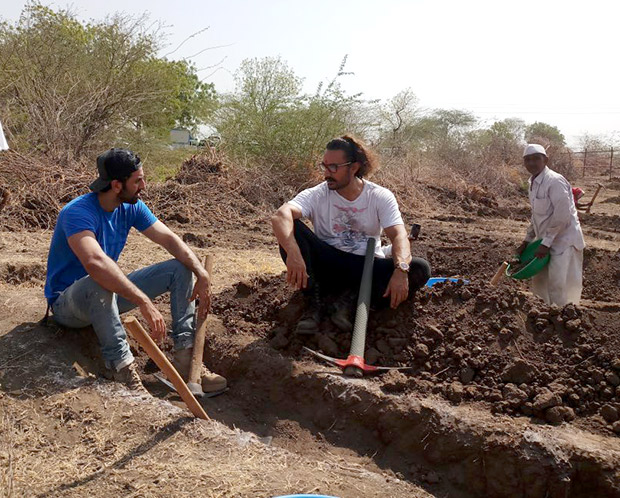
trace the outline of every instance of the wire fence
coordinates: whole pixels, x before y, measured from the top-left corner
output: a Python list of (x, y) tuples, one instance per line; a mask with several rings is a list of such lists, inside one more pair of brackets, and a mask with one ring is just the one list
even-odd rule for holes
[(615, 176), (620, 176), (620, 166), (618, 163), (618, 158), (620, 152), (612, 148), (599, 150), (586, 148), (581, 151), (569, 151), (558, 154), (569, 160), (568, 161), (573, 167), (577, 176), (584, 178), (589, 177), (606, 177), (610, 180)]

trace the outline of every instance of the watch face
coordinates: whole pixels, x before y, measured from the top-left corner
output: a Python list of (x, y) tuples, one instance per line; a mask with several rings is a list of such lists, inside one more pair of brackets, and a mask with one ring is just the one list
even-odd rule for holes
[(408, 264), (404, 262), (400, 262), (399, 264), (399, 268), (404, 271), (407, 272), (409, 270), (409, 266)]

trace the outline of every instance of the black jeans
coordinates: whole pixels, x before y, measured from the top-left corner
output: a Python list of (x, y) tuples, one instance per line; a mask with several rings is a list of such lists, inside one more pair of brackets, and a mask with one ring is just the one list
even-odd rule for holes
[[(320, 240), (309, 227), (299, 220), (294, 221), (294, 235), (306, 265), (309, 278), (309, 291), (318, 283), (322, 295), (335, 295), (351, 289), (358, 293), (364, 264), (364, 256), (354, 254), (339, 250)], [(389, 306), (390, 300), (382, 297), (394, 272), (394, 263), (392, 258), (375, 258), (373, 268), (373, 283), (371, 301), (372, 307), (379, 308)], [(430, 264), (426, 260), (419, 258), (413, 258), (410, 263), (409, 280), (409, 298), (428, 281), (431, 274)], [(281, 246), (280, 251), (282, 258), (286, 263), (286, 253)]]

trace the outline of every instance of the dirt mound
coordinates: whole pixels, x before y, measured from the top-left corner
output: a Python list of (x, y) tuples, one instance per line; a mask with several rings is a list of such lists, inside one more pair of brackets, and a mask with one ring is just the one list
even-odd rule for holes
[[(368, 331), (366, 357), (369, 363), (385, 366), (410, 366), (409, 374), (393, 374), (379, 379), (385, 391), (436, 393), (457, 404), (463, 402), (485, 402), (493, 412), (536, 417), (554, 423), (581, 417), (593, 417), (595, 425), (605, 419), (611, 431), (620, 406), (620, 338), (613, 314), (584, 309), (570, 305), (563, 308), (545, 306), (542, 302), (510, 285), (492, 288), (480, 283), (439, 285), (419, 292), (415, 298), (395, 311), (387, 310), (371, 313)], [(303, 299), (286, 288), (282, 276), (241, 284), (217, 297), (215, 308), (229, 328), (268, 340), (271, 346), (288, 355), (299, 357), (306, 346), (332, 356), (344, 358), (348, 354), (351, 334), (340, 333), (328, 318), (320, 325), (324, 333), (313, 336), (296, 336), (294, 329), (303, 309)]]
[(580, 217), (580, 222), (583, 226), (611, 232), (620, 233), (620, 215), (607, 215), (591, 213), (592, 214), (582, 215)]
[(9, 263), (4, 265), (0, 265), (0, 280), (1, 280), (9, 284), (16, 285), (24, 283), (30, 283), (38, 285), (42, 285), (44, 283), (46, 276), (46, 266), (40, 263), (20, 264), (13, 264)]
[(596, 248), (586, 247), (584, 251), (584, 262), (583, 266), (584, 276), (584, 285), (582, 297), (587, 299), (616, 302), (620, 302), (620, 248), (615, 252), (608, 251)]

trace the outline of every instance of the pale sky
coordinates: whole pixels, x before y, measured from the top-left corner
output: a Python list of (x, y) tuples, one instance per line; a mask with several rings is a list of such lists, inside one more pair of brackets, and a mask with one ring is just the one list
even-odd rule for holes
[[(162, 51), (162, 55), (172, 50), (189, 35), (205, 27), (209, 29), (186, 42), (171, 58), (189, 57), (205, 48), (216, 47), (192, 58), (200, 69), (223, 61), (219, 70), (205, 69), (199, 73), (205, 80), (215, 83), (217, 91), (230, 91), (234, 86), (232, 74), (244, 58), (281, 56), (304, 81), (308, 91), (314, 90), (318, 82), (334, 76), (343, 55), (349, 54), (347, 69), (356, 74), (346, 78), (344, 87), (351, 92), (362, 92), (366, 98), (386, 99), (410, 86), (424, 108), (456, 108), (469, 110), (487, 122), (508, 117), (519, 117), (527, 122), (542, 121), (558, 126), (572, 145), (582, 133), (613, 135), (620, 140), (620, 108), (617, 28), (620, 17), (620, 2), (596, 0), (583, 1), (527, 0), (516, 1), (340, 0), (287, 1), (281, 0), (184, 0), (178, 1), (148, 0), (74, 0), (70, 2), (43, 2), (52, 6), (69, 7), (83, 19), (100, 19), (116, 11), (138, 14), (150, 13), (151, 19), (162, 21), (167, 27), (169, 48)], [(16, 20), (26, 2), (22, 0), (0, 0), (0, 16), (9, 21)]]

